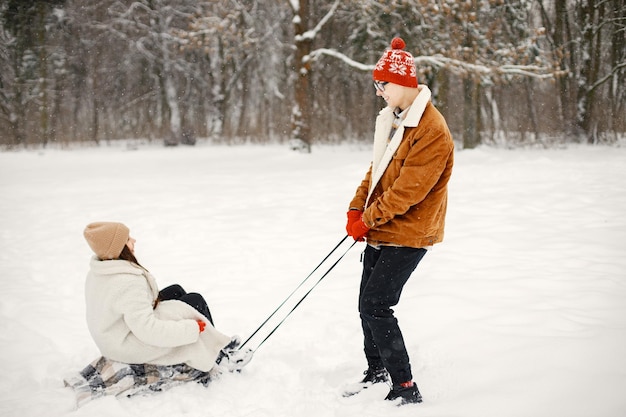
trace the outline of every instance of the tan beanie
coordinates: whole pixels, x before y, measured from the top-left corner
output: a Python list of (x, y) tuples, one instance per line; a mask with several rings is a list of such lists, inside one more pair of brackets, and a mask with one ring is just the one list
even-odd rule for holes
[(98, 258), (104, 260), (117, 259), (125, 246), (129, 238), (129, 229), (124, 224), (115, 222), (95, 222), (86, 226), (84, 232), (84, 236), (87, 242)]

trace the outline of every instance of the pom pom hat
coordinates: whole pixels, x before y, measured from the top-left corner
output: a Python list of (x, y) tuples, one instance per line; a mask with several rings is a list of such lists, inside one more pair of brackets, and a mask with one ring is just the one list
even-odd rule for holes
[(83, 234), (88, 244), (99, 259), (104, 260), (117, 259), (121, 253), (129, 238), (129, 229), (123, 223), (109, 222), (95, 222), (86, 226)]
[(406, 45), (403, 39), (396, 37), (391, 42), (391, 49), (386, 50), (375, 66), (372, 76), (375, 81), (389, 82), (403, 86), (417, 88), (418, 84), (414, 59), (410, 53), (404, 50)]

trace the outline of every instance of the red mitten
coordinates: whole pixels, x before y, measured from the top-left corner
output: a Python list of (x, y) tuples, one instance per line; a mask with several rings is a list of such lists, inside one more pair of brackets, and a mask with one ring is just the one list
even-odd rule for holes
[(196, 320), (199, 327), (199, 332), (201, 333), (205, 330), (206, 324), (204, 321), (200, 320)]
[(356, 221), (357, 221), (361, 218), (362, 214), (361, 210), (352, 209), (347, 212), (347, 219), (346, 230), (348, 235), (352, 236), (351, 231), (352, 227)]
[(353, 237), (355, 241), (364, 241), (367, 234), (370, 229), (363, 221), (361, 217), (352, 225), (350, 237), (351, 236)]

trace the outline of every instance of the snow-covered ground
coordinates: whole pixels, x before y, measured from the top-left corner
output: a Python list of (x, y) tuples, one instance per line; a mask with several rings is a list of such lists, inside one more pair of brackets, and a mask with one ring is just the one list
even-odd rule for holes
[(383, 384), (348, 399), (341, 396), (342, 387), (360, 378), (365, 366), (356, 303), (362, 245), (358, 244), (258, 351), (244, 373), (226, 376), (206, 388), (192, 383), (152, 396), (127, 399), (102, 398), (75, 410), (72, 390), (63, 387), (63, 376), (78, 371), (99, 355), (85, 325), (83, 283), (91, 253), (81, 234), (87, 222), (103, 220), (123, 221), (131, 228), (140, 262), (154, 273), (161, 287), (176, 282), (207, 297), (218, 328), (229, 334), (249, 335), (344, 236), (345, 209), (370, 160), (369, 146), (316, 147), (311, 155), (295, 153), (281, 146), (213, 146), (201, 144), (195, 147), (115, 146), (89, 149), (0, 152), (0, 415), (25, 417), (88, 416), (186, 416), (323, 417), (328, 416), (591, 417), (623, 417), (626, 410), (626, 148), (574, 146), (556, 150), (505, 150), (486, 148), (458, 152), (451, 185), (446, 240), (426, 256), (407, 285), (396, 312), (405, 335), (416, 379), (424, 398), (423, 404), (398, 407), (382, 400), (388, 389)]

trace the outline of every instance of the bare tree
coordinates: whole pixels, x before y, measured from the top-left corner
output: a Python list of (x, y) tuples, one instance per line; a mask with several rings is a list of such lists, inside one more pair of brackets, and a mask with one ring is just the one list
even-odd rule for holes
[[(544, 24), (548, 30), (549, 39), (553, 48), (554, 57), (558, 61), (563, 73), (559, 80), (559, 93), (563, 118), (567, 133), (581, 141), (593, 143), (600, 141), (600, 132), (610, 130), (624, 117), (619, 117), (619, 109), (624, 107), (624, 94), (616, 88), (626, 75), (624, 36), (626, 29), (626, 3), (622, 0), (615, 1), (597, 0), (580, 1), (554, 0), (554, 11), (539, 0)], [(600, 103), (608, 101), (611, 111), (607, 114), (606, 110), (598, 111), (602, 107)], [(599, 127), (600, 122), (606, 127)]]
[[(284, 52), (280, 36), (282, 23), (286, 17), (287, 11), (281, 4), (271, 0), (260, 0), (246, 1), (233, 0), (225, 2), (208, 2), (203, 4), (201, 13), (195, 16), (186, 31), (179, 31), (180, 36), (185, 40), (184, 50), (203, 57), (205, 69), (200, 71), (203, 75), (208, 95), (207, 111), (208, 115), (208, 135), (218, 140), (235, 136), (256, 140), (260, 138), (267, 139), (275, 129), (283, 130), (273, 125), (281, 123), (282, 109), (273, 113), (273, 107), (284, 106), (283, 78), (284, 72), (281, 66), (285, 65)], [(272, 114), (279, 115), (275, 119)]]
[(312, 51), (310, 55), (316, 58), (322, 55), (332, 55), (359, 70), (371, 71), (374, 64), (366, 65), (357, 62), (360, 56), (373, 61), (388, 44), (391, 36), (402, 36), (407, 42), (407, 47), (415, 55), (420, 79), (436, 89), (437, 74), (446, 72), (446, 77), (460, 77), (462, 81), (462, 139), (465, 147), (474, 147), (482, 143), (481, 134), (484, 129), (482, 117), (483, 109), (482, 98), (488, 97), (492, 115), (501, 115), (497, 110), (498, 104), (493, 94), (483, 92), (499, 83), (519, 78), (553, 78), (558, 71), (540, 48), (539, 42), (542, 32), (535, 32), (528, 29), (529, 15), (529, 1), (520, 1), (495, 3), (475, 0), (471, 2), (448, 1), (424, 2), (410, 0), (397, 3), (370, 1), (359, 2), (359, 7), (351, 9), (345, 18), (355, 24), (354, 35), (363, 44), (370, 43), (369, 51), (376, 50), (376, 57), (370, 54), (358, 54), (356, 59), (349, 58), (335, 49), (322, 48)]
[(401, 1), (353, 0), (223, 0), (60, 0), (56, 2), (6, 0), (0, 4), (0, 142), (4, 146), (85, 140), (95, 141), (139, 137), (158, 138), (170, 144), (191, 143), (197, 135), (220, 141), (292, 141), (308, 152), (312, 143), (370, 138), (373, 118), (383, 103), (372, 93), (371, 72), (374, 64), (393, 36), (401, 36), (416, 59), (419, 82), (432, 88), (434, 101), (447, 117), (456, 138), (467, 148), (483, 143), (541, 142), (547, 133), (564, 140), (611, 141), (624, 132), (625, 80), (625, 0), (470, 0)]
[(39, 127), (32, 132), (39, 136), (39, 142), (45, 146), (49, 139), (49, 96), (48, 57), (46, 25), (50, 17), (50, 13), (55, 6), (63, 4), (64, 0), (10, 0), (1, 5), (3, 27), (9, 33), (3, 33), (4, 56), (12, 63), (11, 67), (6, 67), (7, 72), (3, 74), (4, 79), (0, 86), (3, 90), (2, 95), (2, 108), (12, 129), (15, 145), (25, 142), (26, 126), (26, 113), (29, 103), (33, 102), (37, 104), (39, 117)]
[(332, 18), (340, 2), (336, 0), (324, 16), (316, 21), (311, 9), (310, 0), (288, 0), (293, 13), (294, 39), (295, 49), (293, 63), (293, 71), (295, 76), (294, 99), (292, 114), (292, 131), (291, 135), (292, 145), (306, 152), (311, 152), (311, 100), (310, 75), (312, 70), (310, 53), (311, 54), (313, 43), (326, 23)]

